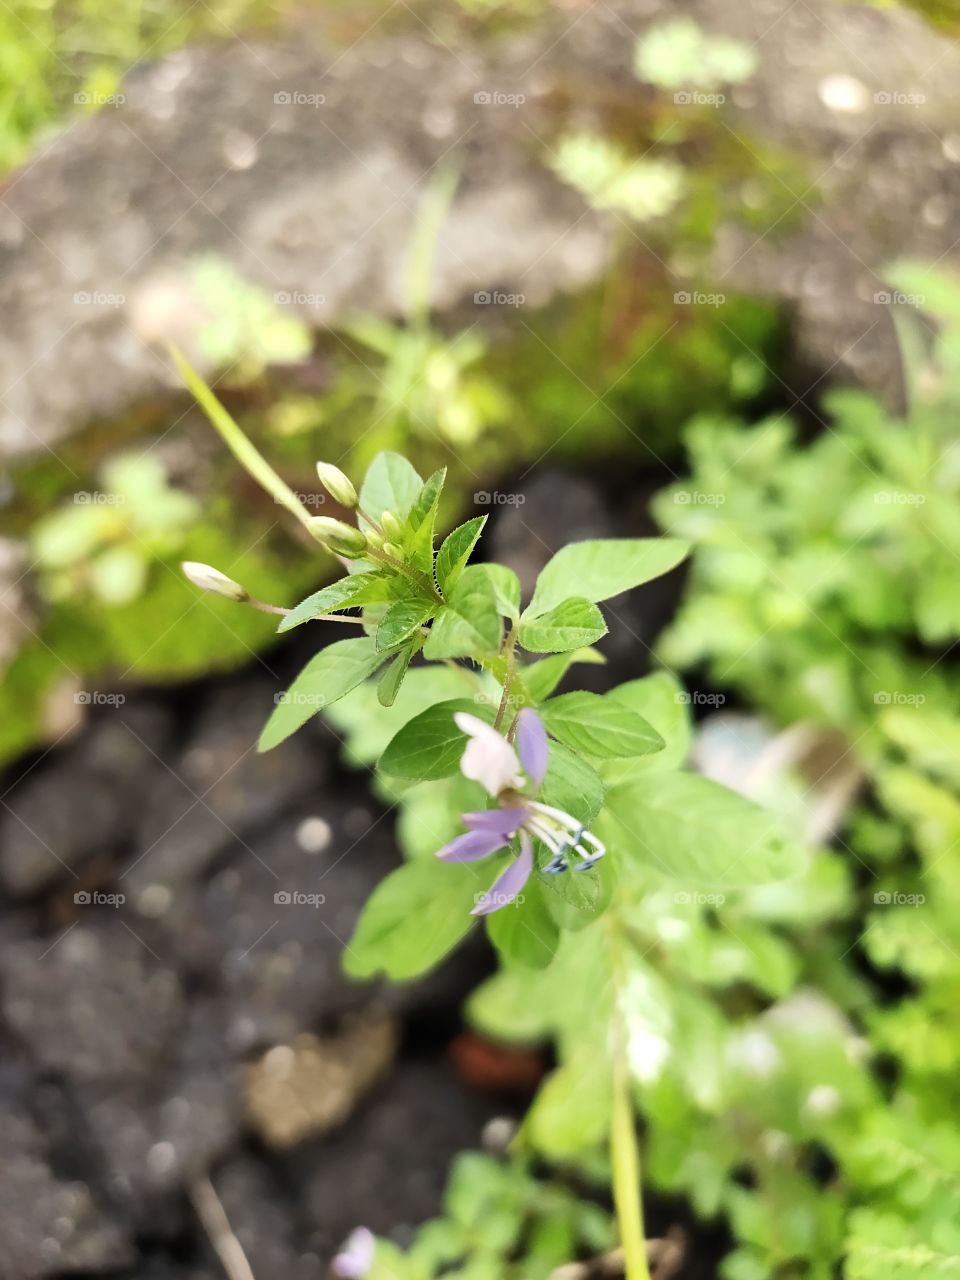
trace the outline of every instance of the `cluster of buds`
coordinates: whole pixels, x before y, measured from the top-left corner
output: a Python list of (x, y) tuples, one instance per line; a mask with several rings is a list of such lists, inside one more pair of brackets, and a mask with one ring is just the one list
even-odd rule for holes
[[(329, 517), (315, 516), (309, 520), (310, 531), (317, 540), (335, 554), (353, 558), (363, 555), (368, 546), (368, 538), (362, 531), (344, 521)], [(345, 473), (333, 464), (318, 462), (315, 467), (321, 483), (333, 499), (349, 511), (358, 506), (358, 497), (355, 487)]]
[[(350, 559), (357, 559), (372, 551), (395, 561), (403, 561), (403, 552), (397, 541), (402, 527), (396, 515), (389, 510), (381, 515), (378, 528), (364, 531), (342, 520), (324, 516), (309, 516), (305, 521), (313, 537), (333, 554)], [(197, 562), (182, 562), (182, 569), (188, 580), (201, 589), (271, 613), (286, 613), (284, 609), (257, 600), (241, 585), (212, 566)], [(316, 468), (321, 484), (339, 505), (348, 510), (359, 510), (359, 500), (355, 487), (342, 470), (330, 463), (318, 462)]]

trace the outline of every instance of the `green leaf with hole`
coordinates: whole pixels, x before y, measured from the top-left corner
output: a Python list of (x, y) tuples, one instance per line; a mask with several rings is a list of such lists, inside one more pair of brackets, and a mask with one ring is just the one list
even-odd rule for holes
[(347, 694), (376, 670), (384, 660), (370, 637), (359, 637), (333, 643), (322, 650), (310, 660), (286, 692), (278, 696), (277, 704), (262, 732), (258, 744), (258, 751), (267, 751), (287, 738), (317, 713)]
[(577, 751), (594, 756), (608, 758), (636, 757), (662, 750), (665, 745), (664, 740), (651, 724), (640, 715), (612, 699), (588, 692), (579, 691), (559, 696), (542, 706), (540, 714), (549, 733)]
[(664, 574), (681, 562), (689, 552), (688, 543), (672, 538), (589, 540), (568, 545), (551, 558), (538, 577), (533, 597), (524, 616), (533, 617), (546, 613), (572, 595), (595, 603), (615, 596)]
[(456, 774), (467, 738), (454, 722), (454, 713), (464, 710), (492, 724), (495, 713), (489, 704), (468, 699), (453, 699), (438, 703), (414, 717), (403, 726), (389, 743), (379, 761), (379, 768), (385, 773), (395, 777), (418, 781), (444, 778)]
[(607, 628), (599, 609), (585, 598), (573, 598), (565, 600), (543, 615), (521, 622), (519, 630), (519, 642), (527, 651), (542, 653), (558, 653), (590, 646), (606, 634)]

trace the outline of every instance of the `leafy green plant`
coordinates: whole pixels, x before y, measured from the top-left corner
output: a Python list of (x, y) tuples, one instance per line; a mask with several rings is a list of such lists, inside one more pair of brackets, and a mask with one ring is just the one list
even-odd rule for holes
[(728, 36), (707, 34), (692, 18), (680, 17), (654, 25), (637, 40), (635, 51), (635, 72), (640, 79), (662, 88), (672, 89), (689, 88), (709, 90), (724, 84), (739, 83), (749, 78), (756, 70), (758, 59), (756, 52), (748, 45)]
[[(599, 660), (594, 646), (607, 631), (600, 604), (665, 573), (683, 560), (687, 546), (675, 538), (585, 541), (563, 548), (546, 564), (526, 605), (516, 576), (504, 566), (472, 561), (487, 517), (469, 519), (436, 544), (443, 470), (423, 480), (402, 455), (378, 454), (358, 490), (338, 468), (319, 463), (320, 480), (357, 523), (311, 516), (297, 501), (182, 359), (179, 367), (225, 440), (250, 471), (346, 569), (344, 575), (291, 608), (251, 599), (242, 586), (207, 566), (186, 565), (191, 580), (208, 590), (280, 615), (281, 632), (325, 618), (362, 631), (321, 648), (275, 705), (259, 743), (267, 751), (321, 712), (344, 732), (352, 761), (375, 766), (378, 787), (399, 806), (398, 830), (406, 859), (373, 893), (345, 950), (344, 966), (355, 978), (411, 979), (433, 967), (481, 920), (502, 966), (471, 1000), (470, 1017), (487, 1035), (511, 1043), (553, 1042), (558, 1057), (521, 1128), (516, 1151), (592, 1169), (610, 1181), (628, 1280), (648, 1280), (635, 1123), (638, 1106), (668, 1134), (691, 1106), (678, 1082), (700, 1090), (717, 1107), (724, 1093), (700, 1082), (703, 1051), (728, 1048), (748, 1033), (742, 1013), (722, 1011), (711, 987), (747, 979), (761, 992), (789, 990), (796, 977), (775, 931), (754, 919), (758, 886), (811, 875), (807, 854), (773, 815), (733, 792), (683, 768), (689, 729), (683, 692), (664, 674), (633, 680), (606, 694), (556, 691), (575, 665)], [(377, 1256), (354, 1274), (433, 1276), (450, 1261), (440, 1256), (426, 1269), (397, 1272)], [(812, 885), (802, 911), (805, 926), (830, 915), (829, 896)], [(794, 896), (766, 906), (770, 920), (790, 919)], [(732, 939), (714, 918), (729, 899)], [(546, 1276), (548, 1269), (528, 1256), (523, 1276)], [(456, 1274), (490, 1274), (475, 1260)]]
[[(906, 418), (896, 415), (863, 393), (833, 393), (826, 402), (830, 428), (806, 444), (782, 417), (752, 427), (700, 419), (687, 434), (693, 476), (660, 494), (655, 508), (664, 527), (696, 544), (689, 597), (659, 648), (671, 665), (708, 669), (714, 684), (732, 687), (778, 722), (829, 726), (845, 738), (844, 754), (870, 784), (869, 798), (852, 811), (841, 837), (860, 884), (839, 908), (848, 919), (831, 944), (800, 942), (794, 962), (816, 966), (818, 984), (847, 1026), (862, 1066), (842, 1083), (818, 1062), (791, 1061), (790, 1071), (814, 1091), (828, 1080), (836, 1094), (818, 1096), (833, 1112), (816, 1139), (836, 1169), (828, 1196), (791, 1144), (791, 1213), (815, 1224), (829, 1202), (832, 1224), (794, 1242), (796, 1274), (823, 1275), (844, 1254), (847, 1280), (883, 1280), (957, 1274), (960, 1264), (960, 1150), (946, 1118), (956, 1110), (960, 1036), (955, 997), (960, 981), (960, 959), (952, 939), (960, 885), (960, 732), (960, 682), (952, 652), (960, 631), (955, 580), (960, 544), (960, 476), (956, 464), (956, 414), (960, 399), (960, 285), (942, 274), (912, 263), (893, 269), (910, 394)], [(780, 1201), (761, 1187), (743, 1195), (733, 1222), (744, 1243), (731, 1277), (766, 1276), (769, 1230)], [(923, 304), (939, 323), (936, 331), (905, 303)]]

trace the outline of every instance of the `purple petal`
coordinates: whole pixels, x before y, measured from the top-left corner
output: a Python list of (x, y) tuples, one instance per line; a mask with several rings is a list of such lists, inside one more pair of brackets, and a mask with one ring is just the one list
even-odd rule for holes
[(536, 711), (531, 708), (524, 708), (517, 717), (516, 744), (517, 750), (525, 771), (535, 787), (539, 787), (547, 770), (549, 751), (547, 734), (542, 721)]
[(332, 1266), (333, 1274), (343, 1280), (360, 1280), (367, 1275), (374, 1261), (375, 1253), (375, 1238), (367, 1228), (361, 1227), (355, 1230), (346, 1241), (343, 1249), (333, 1260)]
[(483, 811), (463, 813), (462, 820), (471, 830), (496, 832), (507, 839), (521, 826), (527, 815), (527, 810), (523, 808), (496, 808)]
[(521, 832), (521, 851), (517, 858), (509, 864), (474, 908), (471, 914), (477, 916), (489, 914), (504, 907), (514, 900), (524, 887), (532, 871), (533, 863), (532, 844), (526, 832)]
[(488, 856), (503, 847), (507, 838), (498, 831), (476, 830), (460, 835), (436, 852), (435, 856), (444, 861), (461, 863), (479, 860)]

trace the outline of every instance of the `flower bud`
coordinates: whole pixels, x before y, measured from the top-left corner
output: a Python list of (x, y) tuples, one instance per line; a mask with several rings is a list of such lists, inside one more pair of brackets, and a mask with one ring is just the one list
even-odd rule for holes
[(328, 517), (316, 516), (309, 519), (310, 530), (314, 537), (332, 551), (338, 554), (353, 558), (363, 554), (367, 548), (367, 538), (360, 530), (342, 521)]
[(402, 561), (405, 556), (401, 547), (394, 543), (387, 542), (383, 544), (383, 552), (394, 560)]
[(203, 590), (240, 602), (248, 600), (249, 595), (245, 588), (212, 566), (198, 562), (185, 561), (181, 565), (182, 571), (189, 581)]
[(331, 463), (317, 462), (316, 467), (318, 476), (323, 486), (332, 497), (345, 508), (352, 509), (356, 507), (358, 502), (358, 497), (355, 487), (345, 473)]
[(400, 522), (396, 515), (390, 510), (386, 510), (382, 513), (380, 523), (385, 535), (390, 539), (396, 539), (401, 532), (402, 527)]
[(384, 542), (383, 536), (377, 531), (371, 529), (366, 531), (367, 544), (374, 549), (379, 549), (383, 546)]

